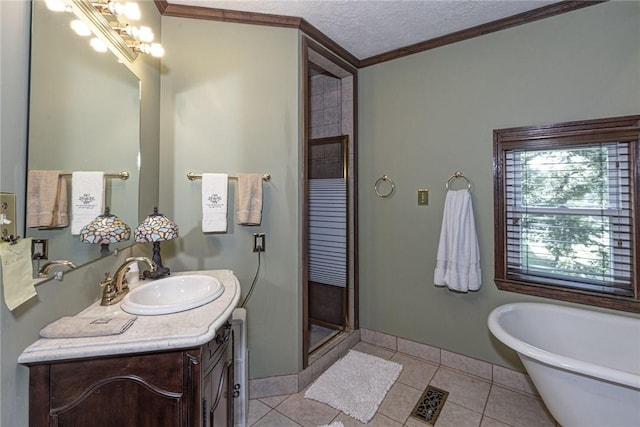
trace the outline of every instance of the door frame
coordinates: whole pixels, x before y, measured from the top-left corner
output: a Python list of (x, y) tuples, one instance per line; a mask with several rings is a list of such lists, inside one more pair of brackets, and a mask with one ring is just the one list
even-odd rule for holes
[(351, 170), (348, 186), (348, 219), (350, 234), (348, 238), (349, 244), (348, 256), (350, 267), (348, 285), (353, 291), (352, 303), (348, 304), (347, 314), (352, 329), (359, 329), (359, 302), (358, 267), (359, 263), (358, 252), (358, 221), (357, 140), (357, 70), (337, 54), (327, 49), (306, 36), (302, 35), (301, 46), (302, 50), (301, 59), (301, 84), (302, 129), (301, 144), (302, 163), (301, 186), (302, 191), (301, 200), (301, 252), (302, 272), (301, 276), (302, 332), (302, 369), (307, 368), (309, 363), (309, 315), (308, 308), (309, 298), (307, 285), (308, 281), (308, 226), (309, 222), (308, 213), (308, 146), (310, 137), (311, 109), (309, 79), (309, 72), (311, 61), (310, 55), (319, 56), (343, 71), (345, 76), (340, 78), (352, 77), (352, 116), (353, 124), (352, 133), (349, 137), (350, 144), (349, 148), (350, 154), (347, 159), (347, 163)]

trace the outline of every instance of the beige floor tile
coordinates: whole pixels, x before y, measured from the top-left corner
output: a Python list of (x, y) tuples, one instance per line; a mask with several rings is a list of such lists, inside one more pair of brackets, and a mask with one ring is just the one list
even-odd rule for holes
[(492, 381), (492, 364), (487, 362), (466, 356), (458, 353), (442, 350), (441, 353), (441, 364), (443, 365), (459, 371), (480, 377), (488, 381)]
[(402, 427), (402, 424), (387, 417), (381, 414), (377, 414), (366, 424), (362, 423), (359, 421), (341, 412), (336, 419), (332, 421), (341, 421), (345, 427), (359, 427), (363, 426), (372, 427)]
[(367, 343), (361, 341), (353, 347), (353, 350), (372, 355), (385, 359), (390, 359), (395, 353), (394, 351)]
[(328, 424), (335, 418), (339, 411), (329, 406), (311, 399), (304, 399), (304, 392), (292, 395), (283, 402), (277, 407), (277, 411), (285, 415), (291, 419), (304, 426), (312, 427), (316, 427), (320, 425)]
[(287, 375), (249, 380), (249, 396), (251, 399), (268, 397), (294, 393), (298, 392), (298, 377), (297, 374)]
[(256, 399), (251, 399), (253, 400), (249, 400), (249, 404), (247, 420), (247, 425), (251, 426), (268, 413), (272, 408), (260, 401)]
[(481, 423), (480, 427), (511, 427), (510, 425), (486, 416), (484, 416)]
[(441, 349), (401, 338), (398, 338), (398, 352), (405, 353), (423, 360), (438, 364), (441, 362)]
[(297, 423), (283, 415), (274, 410), (271, 411), (252, 426), (253, 427), (300, 427), (300, 424)]
[(261, 402), (272, 408), (276, 408), (276, 407), (290, 396), (290, 395), (286, 394), (288, 395), (284, 395), (269, 397), (259, 399)]
[(481, 422), (482, 414), (451, 402), (446, 402), (436, 422), (435, 427), (478, 427)]
[(438, 368), (436, 365), (429, 363), (401, 353), (397, 353), (390, 359), (393, 361), (401, 364), (403, 368), (398, 379), (399, 382), (420, 390), (424, 390), (431, 380)]
[(361, 341), (372, 344), (377, 346), (386, 348), (393, 351), (397, 351), (397, 339), (395, 336), (367, 329), (361, 329)]
[(428, 424), (411, 416), (409, 416), (404, 425), (404, 427), (431, 427), (431, 424)]
[(502, 388), (494, 385), (491, 390), (484, 414), (489, 417), (517, 427), (534, 427), (555, 426), (556, 424), (554, 419), (548, 412), (542, 401), (534, 397)]
[(396, 421), (403, 423), (406, 421), (422, 393), (421, 391), (406, 385), (396, 382), (392, 387), (378, 409), (378, 413), (386, 416)]
[(454, 371), (440, 367), (429, 385), (433, 386), (449, 392), (447, 402), (451, 402), (465, 407), (479, 413), (483, 412), (489, 393), (491, 387), (491, 383)]

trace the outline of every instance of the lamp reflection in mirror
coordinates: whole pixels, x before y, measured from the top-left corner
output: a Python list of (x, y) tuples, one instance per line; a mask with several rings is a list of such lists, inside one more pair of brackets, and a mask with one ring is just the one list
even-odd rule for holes
[(160, 250), (160, 242), (174, 239), (179, 236), (178, 230), (178, 226), (172, 221), (164, 215), (158, 212), (158, 208), (155, 206), (153, 214), (148, 215), (140, 225), (135, 229), (134, 234), (135, 241), (141, 243), (153, 242), (153, 251), (152, 260), (157, 266), (156, 272), (150, 272), (148, 269), (143, 272), (144, 277), (155, 279), (161, 278), (170, 274), (170, 269), (162, 265)]
[(80, 232), (80, 238), (83, 243), (92, 244), (101, 244), (101, 257), (109, 255), (109, 244), (129, 240), (131, 233), (131, 228), (115, 215), (111, 214), (109, 207), (106, 207), (104, 214), (98, 216), (91, 222), (82, 228)]

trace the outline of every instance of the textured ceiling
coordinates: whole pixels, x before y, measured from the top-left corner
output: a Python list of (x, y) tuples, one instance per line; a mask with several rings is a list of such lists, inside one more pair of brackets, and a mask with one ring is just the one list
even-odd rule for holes
[(540, 0), (341, 0), (169, 0), (167, 3), (299, 17), (303, 18), (357, 58), (362, 59), (496, 20), (511, 16), (557, 2)]

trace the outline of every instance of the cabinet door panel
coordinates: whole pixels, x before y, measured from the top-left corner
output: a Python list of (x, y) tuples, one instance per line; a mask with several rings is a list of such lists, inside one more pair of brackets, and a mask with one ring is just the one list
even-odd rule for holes
[(152, 389), (135, 378), (114, 378), (87, 392), (83, 398), (75, 405), (52, 412), (52, 420), (59, 427), (73, 427), (82, 426), (103, 427), (126, 426), (147, 427), (174, 426), (178, 427), (185, 425), (181, 417), (182, 393), (167, 393)]
[(203, 427), (222, 427), (233, 426), (233, 341), (231, 334), (231, 339), (225, 342), (224, 351), (220, 353), (219, 358), (213, 362), (212, 368), (205, 376), (202, 383), (204, 400)]
[[(182, 351), (174, 353), (151, 354), (140, 356), (131, 356), (51, 364), (50, 370), (51, 392), (51, 406), (53, 411), (71, 405), (84, 398), (83, 395), (109, 381), (128, 378), (134, 379), (156, 393), (170, 397), (183, 392), (183, 368), (184, 360)], [(118, 405), (126, 401), (127, 396), (120, 396), (115, 399)]]

